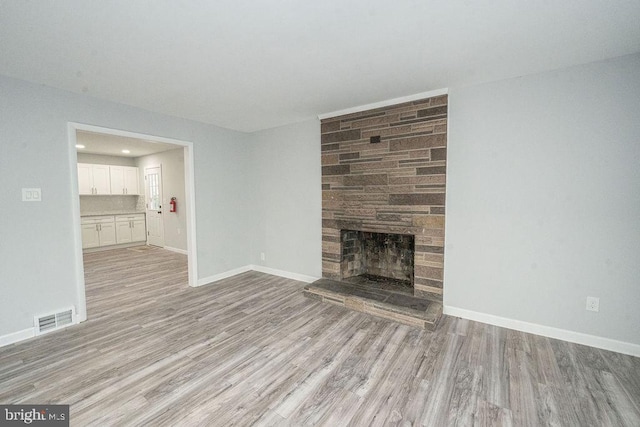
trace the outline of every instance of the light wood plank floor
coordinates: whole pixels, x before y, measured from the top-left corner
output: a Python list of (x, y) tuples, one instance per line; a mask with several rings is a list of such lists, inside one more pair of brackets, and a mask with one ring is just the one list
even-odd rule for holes
[(0, 403), (70, 403), (72, 426), (143, 425), (312, 425), (343, 426), (395, 425), (400, 426), (495, 425), (640, 426), (640, 359), (446, 316), (436, 332), (423, 331), (302, 297), (303, 283), (251, 271), (206, 287), (188, 288), (185, 256), (158, 249), (122, 249), (85, 255), (89, 320), (81, 325), (0, 349)]

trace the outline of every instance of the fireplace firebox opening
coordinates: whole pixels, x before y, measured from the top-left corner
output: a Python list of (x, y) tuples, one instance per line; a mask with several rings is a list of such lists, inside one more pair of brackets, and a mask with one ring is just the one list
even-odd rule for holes
[(351, 230), (341, 230), (341, 245), (342, 249), (341, 266), (341, 279), (353, 282), (374, 282), (378, 285), (412, 294), (414, 279), (414, 261), (415, 239), (413, 235), (394, 234)]

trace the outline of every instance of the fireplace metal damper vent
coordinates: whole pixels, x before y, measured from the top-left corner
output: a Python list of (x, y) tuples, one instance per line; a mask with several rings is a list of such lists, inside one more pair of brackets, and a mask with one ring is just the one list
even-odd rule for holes
[(340, 280), (323, 278), (305, 287), (304, 294), (308, 297), (421, 328), (434, 329), (440, 317), (442, 309), (441, 302), (414, 295), (415, 236), (411, 235), (395, 234), (343, 229), (340, 233), (341, 259), (340, 264)]

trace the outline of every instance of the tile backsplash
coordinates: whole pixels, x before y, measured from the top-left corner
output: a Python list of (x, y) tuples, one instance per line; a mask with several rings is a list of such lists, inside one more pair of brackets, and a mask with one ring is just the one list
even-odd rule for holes
[(81, 215), (105, 214), (125, 212), (144, 211), (144, 196), (118, 195), (114, 195), (94, 196), (88, 195), (86, 196), (80, 196), (80, 209)]

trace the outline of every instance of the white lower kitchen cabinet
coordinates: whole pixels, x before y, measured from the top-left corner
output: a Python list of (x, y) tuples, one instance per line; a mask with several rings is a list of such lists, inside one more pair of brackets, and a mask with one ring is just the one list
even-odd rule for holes
[(142, 241), (146, 241), (147, 236), (146, 231), (146, 222), (143, 215), (143, 219), (137, 220), (132, 221), (132, 226), (131, 230), (132, 234), (132, 242)]
[(116, 229), (116, 239), (118, 244), (146, 241), (146, 223), (144, 214), (135, 214), (133, 215), (118, 215), (115, 217)]
[(81, 218), (82, 238), (82, 247), (84, 249), (139, 242), (147, 242), (145, 214), (131, 214), (129, 215), (91, 216)]
[(125, 222), (119, 221), (121, 222), (116, 222), (116, 242), (119, 244), (128, 243), (132, 242), (131, 229), (129, 221)]
[(114, 218), (113, 216), (102, 216), (98, 217), (94, 217), (82, 218), (81, 222), (82, 234), (82, 249), (114, 245), (116, 244), (116, 232)]
[(98, 229), (96, 224), (81, 224), (82, 234), (82, 248), (84, 249), (88, 248), (99, 247), (100, 243)]
[(107, 246), (116, 244), (115, 224), (112, 221), (111, 223), (99, 224), (99, 228), (100, 246)]

